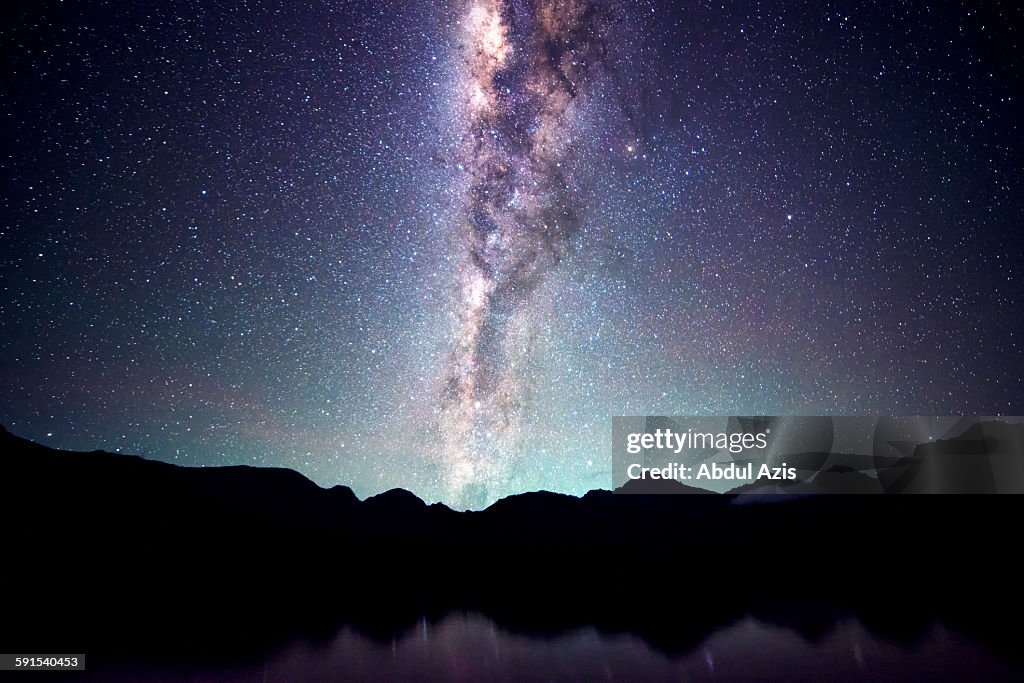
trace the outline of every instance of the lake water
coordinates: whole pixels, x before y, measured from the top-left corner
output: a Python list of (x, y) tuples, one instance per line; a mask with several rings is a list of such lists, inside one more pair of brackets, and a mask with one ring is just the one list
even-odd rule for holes
[(874, 680), (897, 681), (971, 680), (976, 681), (1021, 680), (1021, 672), (962, 635), (937, 625), (910, 644), (897, 644), (875, 635), (855, 620), (840, 622), (828, 633), (811, 641), (790, 629), (747, 618), (719, 630), (689, 652), (671, 657), (637, 637), (623, 634), (603, 634), (589, 627), (551, 637), (539, 637), (508, 632), (486, 617), (476, 614), (453, 614), (433, 623), (423, 619), (415, 629), (389, 642), (375, 641), (346, 626), (334, 638), (316, 642), (298, 641), (276, 652), (262, 664), (158, 674), (140, 670), (107, 676), (103, 680), (241, 681), (391, 681), (414, 680), (453, 681), (812, 681)]

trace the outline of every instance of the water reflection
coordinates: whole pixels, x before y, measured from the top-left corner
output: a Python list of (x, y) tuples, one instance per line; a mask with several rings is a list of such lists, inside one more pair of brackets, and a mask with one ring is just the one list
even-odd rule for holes
[[(882, 680), (1018, 680), (1019, 673), (967, 638), (937, 625), (912, 644), (897, 644), (874, 635), (856, 620), (842, 621), (828, 633), (811, 641), (790, 629), (747, 618), (720, 630), (689, 652), (674, 657), (656, 650), (635, 635), (603, 634), (589, 627), (549, 638), (511, 633), (479, 614), (452, 614), (438, 621), (420, 620), (414, 629), (387, 643), (367, 637), (347, 626), (332, 639), (319, 642), (296, 642), (272, 656), (262, 665), (212, 671), (177, 672), (166, 680), (219, 681), (388, 681), (411, 680), (459, 681), (729, 681), (799, 680), (803, 681)], [(151, 676), (137, 671), (130, 674), (149, 680)]]

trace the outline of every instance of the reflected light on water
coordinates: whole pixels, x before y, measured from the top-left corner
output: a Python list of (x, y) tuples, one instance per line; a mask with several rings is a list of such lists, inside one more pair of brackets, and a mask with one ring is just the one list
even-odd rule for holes
[(273, 654), (263, 664), (169, 673), (136, 670), (105, 675), (103, 680), (242, 681), (276, 682), (323, 681), (527, 681), (753, 681), (776, 680), (814, 681), (875, 680), (898, 681), (941, 680), (1020, 680), (1020, 672), (961, 634), (936, 625), (912, 643), (895, 643), (874, 634), (855, 619), (842, 621), (826, 634), (811, 640), (788, 628), (747, 618), (720, 629), (688, 651), (670, 656), (634, 635), (602, 633), (589, 627), (553, 636), (537, 636), (510, 632), (483, 615), (462, 612), (434, 621), (423, 618), (402, 636), (385, 640), (372, 639), (350, 627), (343, 627), (331, 640), (297, 641)]

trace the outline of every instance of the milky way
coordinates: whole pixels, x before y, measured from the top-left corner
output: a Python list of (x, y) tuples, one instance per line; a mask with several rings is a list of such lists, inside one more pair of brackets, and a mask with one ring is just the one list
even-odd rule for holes
[(606, 53), (610, 27), (607, 8), (592, 2), (544, 0), (536, 2), (473, 2), (464, 10), (462, 22), (462, 101), (458, 101), (467, 139), (461, 155), (466, 174), (458, 179), (465, 184), (459, 217), (459, 241), (464, 250), (458, 265), (459, 330), (446, 376), (442, 400), (448, 440), (445, 455), (448, 483), (455, 496), (470, 483), (480, 486), (499, 484), (508, 454), (517, 451), (527, 379), (521, 371), (533, 346), (532, 298), (549, 273), (561, 263), (579, 226), (581, 209), (568, 181), (564, 164), (573, 150), (571, 124)]

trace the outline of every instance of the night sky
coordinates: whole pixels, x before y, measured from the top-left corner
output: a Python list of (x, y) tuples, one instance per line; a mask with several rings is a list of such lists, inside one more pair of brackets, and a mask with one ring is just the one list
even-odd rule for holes
[(1012, 3), (715, 3), (586, 2), (574, 0), (431, 2), (90, 2), (4, 2), (0, 36), (5, 78), (0, 79), (0, 422), (16, 434), (59, 448), (116, 450), (187, 465), (249, 464), (295, 468), (322, 485), (347, 484), (363, 497), (397, 486), (458, 506), (479, 506), (503, 495), (542, 488), (573, 493), (610, 486), (610, 416), (657, 414), (1020, 414), (1024, 403), (1022, 138), (1022, 11)]

